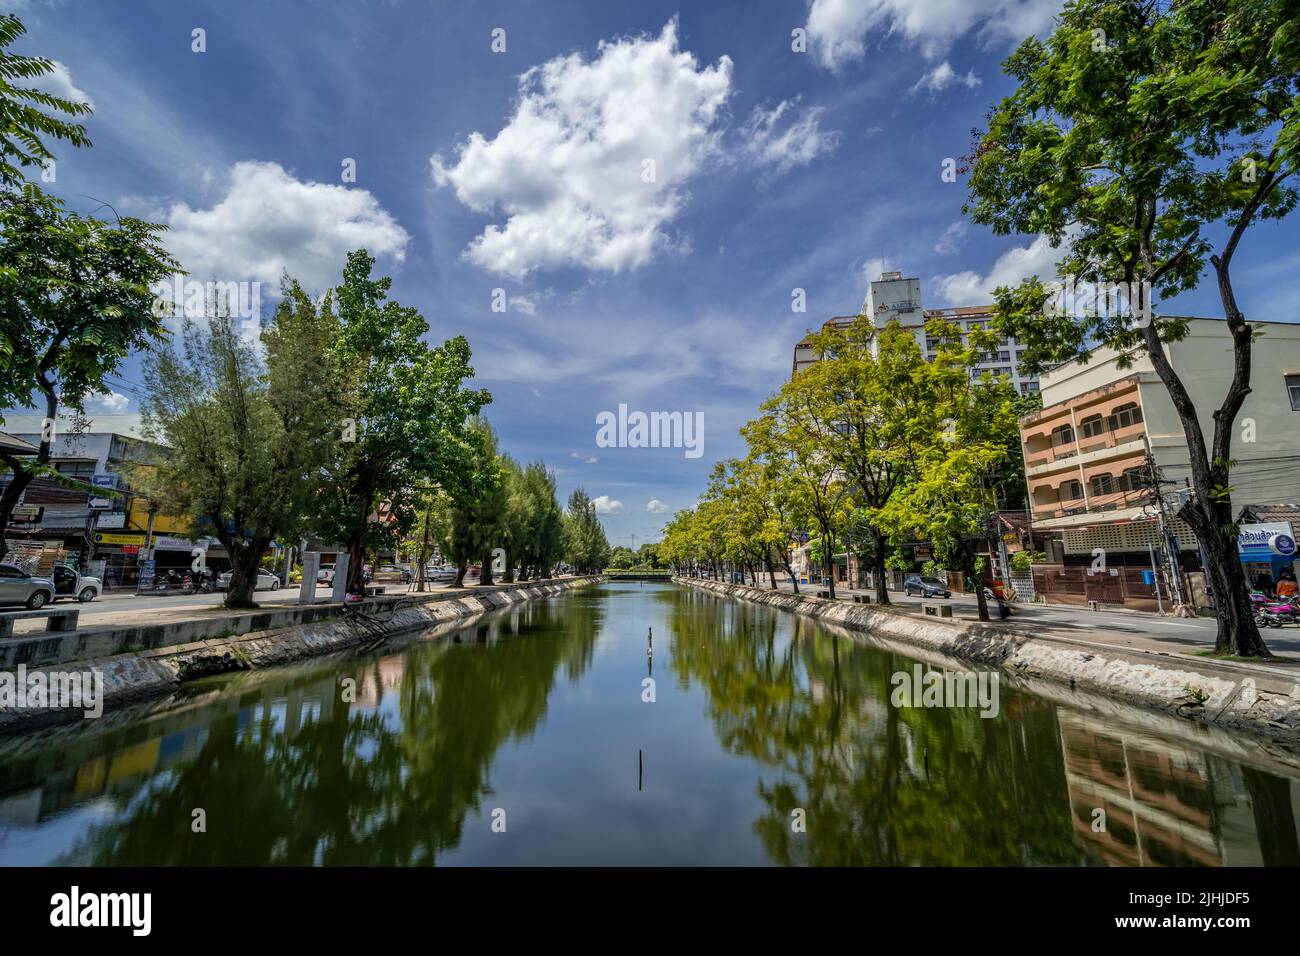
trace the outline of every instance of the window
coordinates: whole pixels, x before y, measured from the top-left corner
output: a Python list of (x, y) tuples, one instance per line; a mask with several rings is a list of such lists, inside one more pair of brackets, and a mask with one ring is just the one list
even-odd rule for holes
[(1053, 429), (1051, 436), (1051, 443), (1053, 447), (1057, 447), (1073, 443), (1074, 439), (1073, 428), (1068, 425), (1063, 425)]
[(1075, 480), (1071, 480), (1061, 484), (1059, 494), (1062, 501), (1078, 499), (1082, 497), (1082, 487), (1079, 481)]
[(1041, 384), (1037, 381), (1022, 382), (1022, 391), (1026, 393), (1038, 393)]
[(1103, 434), (1105, 429), (1103, 417), (1099, 414), (1082, 419), (1080, 430), (1083, 437), (1088, 438), (1094, 437)]
[(1125, 470), (1119, 480), (1118, 485), (1119, 490), (1127, 492), (1136, 491), (1140, 490), (1145, 487), (1147, 479), (1145, 469), (1138, 467), (1133, 467)]
[(1100, 496), (1112, 494), (1116, 491), (1115, 482), (1113, 476), (1109, 474), (1101, 474), (1093, 477), (1090, 481), (1090, 485), (1091, 493), (1095, 496)]
[(1142, 409), (1135, 403), (1128, 403), (1115, 409), (1110, 418), (1110, 426), (1114, 431), (1143, 421)]
[(1290, 403), (1292, 410), (1300, 411), (1300, 374), (1296, 375), (1285, 375), (1285, 382)]

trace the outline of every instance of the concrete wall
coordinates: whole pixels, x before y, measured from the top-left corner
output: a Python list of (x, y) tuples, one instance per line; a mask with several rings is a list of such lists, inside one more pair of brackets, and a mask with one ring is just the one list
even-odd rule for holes
[[(181, 682), (210, 674), (271, 666), (344, 649), (402, 633), (429, 628), (516, 603), (553, 595), (600, 580), (595, 576), (560, 580), (544, 584), (508, 585), (472, 593), (441, 592), (437, 594), (374, 599), (355, 605), (321, 605), (144, 628), (89, 633), (83, 650), (78, 634), (49, 636), (48, 641), (73, 640), (67, 649), (79, 655), (55, 661), (11, 662), (2, 669), (11, 672), (22, 662), (28, 674), (95, 670), (104, 677), (106, 703), (115, 704), (173, 690)], [(81, 711), (0, 708), (0, 731), (80, 718)], [(148, 645), (130, 645), (143, 634), (154, 642)], [(2, 642), (13, 657), (11, 646), (18, 638)], [(105, 647), (116, 648), (106, 654), (93, 653)]]

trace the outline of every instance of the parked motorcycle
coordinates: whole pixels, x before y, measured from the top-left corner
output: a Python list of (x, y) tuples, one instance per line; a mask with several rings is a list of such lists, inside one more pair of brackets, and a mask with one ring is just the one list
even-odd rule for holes
[(1285, 600), (1277, 600), (1255, 606), (1256, 622), (1259, 626), (1280, 628), (1287, 624), (1300, 624), (1300, 606)]

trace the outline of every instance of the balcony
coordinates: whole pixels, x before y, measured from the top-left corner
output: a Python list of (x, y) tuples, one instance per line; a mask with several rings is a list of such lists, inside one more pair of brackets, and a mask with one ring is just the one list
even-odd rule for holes
[(1145, 442), (1140, 438), (1125, 440), (1114, 440), (1111, 434), (1087, 439), (1080, 439), (1078, 452), (1062, 450), (1055, 451), (1051, 460), (1046, 460), (1046, 455), (1041, 452), (1034, 457), (1026, 460), (1026, 477), (1032, 479), (1064, 470), (1129, 456), (1140, 456), (1145, 454)]

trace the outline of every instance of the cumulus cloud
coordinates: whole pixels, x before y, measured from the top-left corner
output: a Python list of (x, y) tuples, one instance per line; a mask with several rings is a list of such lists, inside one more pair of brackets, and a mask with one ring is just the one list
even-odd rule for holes
[(110, 391), (90, 397), (86, 401), (86, 410), (88, 414), (101, 414), (112, 415), (123, 414), (128, 410), (130, 403), (128, 396)]
[(601, 515), (615, 515), (623, 513), (624, 509), (624, 505), (621, 501), (609, 498), (608, 496), (602, 495), (593, 499), (593, 504), (596, 514)]
[(646, 511), (655, 514), (662, 514), (666, 513), (670, 510), (667, 505), (656, 498), (649, 501), (646, 506)]
[(1017, 41), (1046, 28), (1063, 5), (1062, 0), (813, 0), (806, 25), (812, 51), (819, 64), (834, 71), (865, 56), (867, 33), (897, 35), (920, 49), (926, 59), (936, 59), (944, 54), (956, 38), (977, 27), (977, 34), (987, 42)]
[(167, 239), (168, 248), (195, 280), (260, 281), (276, 289), (283, 271), (300, 280), (306, 289), (323, 289), (339, 281), (348, 252), (364, 246), (374, 255), (402, 262), (409, 235), (366, 189), (298, 180), (276, 163), (246, 161), (235, 164), (228, 172), (226, 192), (210, 209), (194, 209), (182, 202), (174, 205), (165, 213), (170, 229)]
[(884, 257), (871, 257), (864, 262), (861, 271), (862, 276), (866, 283), (879, 280), (884, 272), (899, 271), (897, 266), (892, 259)]
[(1056, 280), (1056, 265), (1067, 252), (1066, 243), (1054, 249), (1046, 236), (1039, 236), (1029, 246), (1012, 248), (1000, 255), (987, 275), (969, 271), (937, 276), (935, 281), (942, 299), (948, 304), (954, 306), (982, 305), (991, 302), (994, 290), (1000, 286), (1016, 286), (1026, 277), (1037, 275), (1047, 283)]
[(685, 186), (719, 150), (718, 121), (731, 89), (732, 60), (724, 56), (711, 66), (701, 66), (694, 55), (678, 48), (678, 22), (673, 18), (658, 35), (603, 41), (593, 60), (574, 52), (529, 69), (520, 79), (518, 100), (509, 122), (492, 140), (476, 131), (458, 145), (452, 162), (437, 153), (431, 158), (432, 176), (439, 187), (450, 186), (461, 203), (481, 213), (498, 210), (506, 216), (505, 225), (491, 224), (467, 247), (466, 256), (484, 269), (521, 279), (536, 269), (575, 267), (612, 273), (638, 268), (674, 242), (665, 231), (686, 203)]
[(929, 71), (924, 74), (912, 88), (912, 92), (927, 91), (931, 93), (935, 93), (955, 84), (961, 84), (973, 90), (981, 84), (981, 80), (972, 70), (963, 76), (955, 71), (946, 59)]
[(74, 102), (84, 103), (93, 107), (93, 102), (88, 94), (76, 86), (67, 67), (59, 61), (52, 61), (54, 71), (31, 81), (32, 86), (44, 92), (57, 97)]
[(810, 163), (818, 156), (833, 150), (839, 142), (840, 132), (833, 130), (822, 130), (820, 123), (825, 111), (823, 107), (814, 107), (799, 111), (799, 100), (797, 96), (794, 100), (784, 100), (768, 111), (761, 106), (755, 108), (741, 128), (742, 150), (755, 164), (776, 176)]

